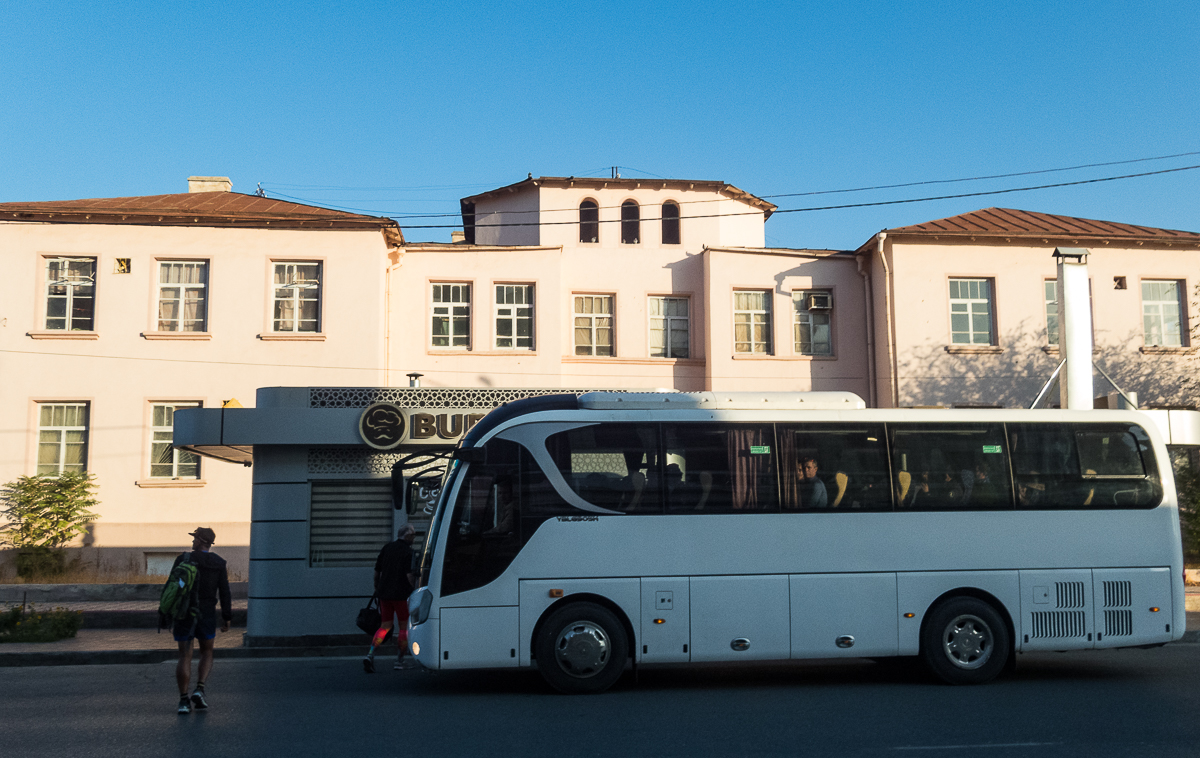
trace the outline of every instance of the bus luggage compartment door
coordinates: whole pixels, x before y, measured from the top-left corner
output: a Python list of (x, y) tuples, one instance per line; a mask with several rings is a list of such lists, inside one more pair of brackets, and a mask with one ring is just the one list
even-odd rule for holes
[(1094, 611), (1092, 573), (1091, 569), (1059, 569), (1055, 570), (1020, 570), (1021, 618), (1017, 648), (1024, 651), (1086, 649), (1094, 647)]
[(784, 575), (691, 577), (691, 661), (762, 660), (788, 659), (790, 651), (788, 576)]
[(492, 607), (441, 608), (441, 668), (497, 668), (518, 666), (519, 609), (515, 606)]
[(1107, 648), (1159, 643), (1171, 640), (1172, 608), (1171, 569), (1163, 567), (1131, 569), (1093, 569), (1093, 589), (1096, 602), (1096, 648)]
[(897, 595), (897, 581), (895, 573), (868, 573), (864, 574), (796, 575), (790, 576), (792, 621), (791, 658), (808, 658), (882, 656), (896, 655), (898, 650)]
[(661, 578), (654, 577), (641, 579), (642, 604), (640, 644), (637, 654), (638, 662), (655, 663), (667, 663), (688, 662), (690, 658), (690, 632), (689, 581), (687, 577), (675, 577)]

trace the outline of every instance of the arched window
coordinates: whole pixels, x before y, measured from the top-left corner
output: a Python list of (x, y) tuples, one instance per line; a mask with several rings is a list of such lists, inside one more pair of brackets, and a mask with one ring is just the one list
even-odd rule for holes
[(638, 244), (640, 236), (640, 209), (636, 201), (628, 200), (621, 205), (621, 244)]
[(599, 228), (598, 217), (598, 204), (591, 200), (584, 200), (579, 207), (579, 241), (585, 243), (598, 243), (598, 232)]
[(680, 207), (674, 202), (668, 201), (662, 205), (662, 210), (661, 214), (662, 222), (662, 244), (681, 244), (680, 217)]

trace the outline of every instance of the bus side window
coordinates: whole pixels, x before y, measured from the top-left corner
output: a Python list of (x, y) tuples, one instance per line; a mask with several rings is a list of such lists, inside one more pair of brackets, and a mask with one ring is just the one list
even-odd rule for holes
[(992, 510), (1013, 508), (1009, 461), (1006, 451), (1004, 428), (1001, 424), (972, 423), (952, 424), (890, 424), (892, 436), (892, 467), (899, 506), (917, 510)]
[(1148, 438), (1140, 427), (1108, 424), (1033, 424), (1008, 424), (1018, 507), (1031, 509), (1128, 508), (1153, 507), (1161, 502), (1162, 492)]
[(657, 424), (618, 424), (601, 423), (561, 432), (547, 438), (546, 445), (563, 478), (576, 494), (588, 502), (610, 510), (633, 514), (661, 514), (661, 476), (658, 458)]
[(801, 425), (780, 425), (778, 429), (781, 492), (783, 510), (809, 510), (818, 511), (831, 508), (868, 511), (891, 510), (892, 494), (888, 479), (888, 466), (885, 431), (883, 424), (805, 424)]
[(669, 513), (687, 513), (778, 512), (778, 503), (773, 430), (770, 425), (756, 424), (664, 424), (665, 476), (664, 494)]

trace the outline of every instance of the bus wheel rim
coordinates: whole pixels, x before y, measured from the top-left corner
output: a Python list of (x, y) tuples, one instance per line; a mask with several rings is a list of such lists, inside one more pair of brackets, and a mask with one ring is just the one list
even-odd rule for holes
[(953, 619), (945, 628), (942, 638), (944, 652), (952, 664), (959, 668), (971, 670), (984, 666), (991, 657), (994, 647), (993, 635), (989, 625), (977, 616), (970, 614), (962, 614)]
[(600, 672), (608, 661), (611, 650), (610, 640), (606, 632), (601, 626), (589, 621), (578, 621), (565, 626), (558, 636), (555, 643), (555, 654), (558, 665), (568, 675), (579, 678), (586, 678), (594, 676)]

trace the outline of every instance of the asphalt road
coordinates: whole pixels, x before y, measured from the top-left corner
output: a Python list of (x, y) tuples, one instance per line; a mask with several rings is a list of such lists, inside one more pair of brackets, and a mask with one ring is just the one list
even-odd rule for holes
[(364, 675), (357, 659), (220, 660), (209, 683), (210, 710), (178, 717), (172, 664), (0, 669), (0, 754), (8, 756), (363, 756), (522, 756), (892, 756), (899, 758), (958, 756), (1008, 757), (1200, 755), (1200, 644), (1186, 644), (1157, 649), (1020, 656), (1017, 673), (987, 686), (958, 688), (932, 683), (910, 665), (862, 661), (780, 664), (750, 668), (705, 667), (641, 670), (636, 680), (631, 672), (606, 695), (569, 697), (550, 693), (535, 672), (392, 672)]

